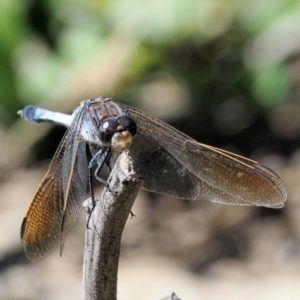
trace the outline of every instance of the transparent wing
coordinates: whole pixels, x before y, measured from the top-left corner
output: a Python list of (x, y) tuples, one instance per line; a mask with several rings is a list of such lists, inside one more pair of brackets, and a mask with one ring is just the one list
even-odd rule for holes
[(87, 107), (84, 105), (77, 113), (70, 127), (70, 133), (66, 137), (66, 143), (63, 160), (62, 161), (62, 183), (64, 195), (63, 217), (61, 225), (60, 253), (62, 254), (64, 241), (66, 232), (71, 228), (78, 218), (82, 207), (82, 202), (86, 193), (88, 174), (88, 170), (85, 146), (87, 144), (80, 138), (82, 126), (87, 112)]
[(85, 150), (85, 142), (80, 139), (80, 131), (85, 115), (85, 110), (81, 110), (74, 119), (72, 124), (66, 133), (52, 160), (49, 168), (34, 197), (22, 224), (21, 233), (22, 244), (27, 257), (32, 261), (40, 260), (56, 247), (60, 241), (62, 253), (64, 239), (66, 232), (71, 228), (78, 218), (86, 191), (87, 181), (87, 162)]
[(254, 161), (223, 150), (208, 146), (197, 142), (164, 122), (137, 109), (118, 103), (137, 123), (138, 133), (130, 149), (132, 155), (140, 173), (144, 179), (144, 189), (184, 199), (205, 200), (224, 204), (247, 205), (254, 205), (278, 208), (283, 206), (287, 196), (286, 188), (283, 182), (274, 172)]
[[(70, 183), (67, 188), (69, 190), (64, 189), (66, 197), (65, 198), (63, 212), (63, 218), (61, 224), (61, 230), (60, 253), (62, 254), (65, 236), (67, 232), (74, 224), (78, 218), (82, 207), (82, 203), (84, 199), (86, 192), (88, 176), (88, 170), (85, 146), (86, 145), (85, 141), (80, 141), (78, 145), (76, 158), (72, 172), (70, 176)], [(64, 153), (67, 155), (67, 152)]]
[(37, 261), (41, 259), (45, 256), (59, 244), (61, 229), (61, 224), (63, 216), (63, 209), (64, 203), (63, 196), (63, 192), (61, 184), (61, 173), (62, 159), (65, 148), (65, 143), (66, 139), (64, 138), (55, 154), (48, 171), (39, 186), (23, 221), (21, 231), (21, 241), (27, 257), (32, 261)]

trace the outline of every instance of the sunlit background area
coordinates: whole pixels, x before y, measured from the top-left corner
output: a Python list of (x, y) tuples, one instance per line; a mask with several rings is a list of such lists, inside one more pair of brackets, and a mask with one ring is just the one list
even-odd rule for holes
[[(123, 236), (118, 281), (118, 299), (160, 299), (174, 291), (184, 300), (195, 299), (300, 299), (300, 45), (300, 2), (282, 0), (240, 1), (208, 0), (120, 0), (104, 1), (30, 0), (26, 1), (0, 0), (0, 252), (0, 299), (14, 300), (29, 299), (81, 299), (83, 244), (86, 226), (84, 212), (67, 236), (63, 256), (59, 257), (58, 248), (40, 262), (32, 263), (25, 257), (20, 242), (20, 225), (33, 196), (66, 129), (48, 124), (29, 124), (19, 118), (17, 111), (30, 104), (65, 113), (72, 113), (80, 101), (105, 95), (117, 101), (136, 107), (165, 121), (200, 142), (224, 149), (259, 161), (279, 174), (288, 187), (288, 199), (285, 208), (278, 210), (255, 207), (234, 207), (199, 201), (183, 201), (140, 191), (133, 208), (134, 218), (128, 220)], [(96, 194), (101, 195), (101, 184)]]

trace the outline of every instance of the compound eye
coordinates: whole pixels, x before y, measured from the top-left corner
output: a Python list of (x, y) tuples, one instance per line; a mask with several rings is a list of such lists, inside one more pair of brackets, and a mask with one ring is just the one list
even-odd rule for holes
[(128, 130), (131, 134), (133, 138), (136, 134), (137, 130), (137, 126), (134, 120), (128, 116), (122, 116), (118, 118), (118, 123), (125, 129), (123, 130)]
[(100, 133), (100, 135), (99, 137), (102, 143), (103, 142), (105, 144), (110, 144), (111, 142), (111, 140), (116, 131), (118, 126), (119, 126), (118, 121), (112, 118), (106, 120), (101, 124), (99, 129)]

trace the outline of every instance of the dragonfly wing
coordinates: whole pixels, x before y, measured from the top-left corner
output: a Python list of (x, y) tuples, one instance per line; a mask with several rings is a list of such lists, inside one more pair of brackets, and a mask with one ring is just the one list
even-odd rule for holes
[(268, 207), (278, 208), (283, 207), (287, 197), (287, 191), (283, 182), (277, 174), (256, 162), (238, 156), (234, 154), (204, 145), (200, 144), (193, 140), (187, 140), (184, 145), (185, 151), (185, 160), (187, 160), (186, 166), (193, 173), (211, 186), (237, 197), (239, 199), (253, 205), (262, 205)]
[(86, 144), (85, 141), (80, 141), (77, 150), (77, 156), (74, 165), (74, 170), (72, 175), (71, 182), (68, 192), (67, 204), (65, 205), (63, 221), (62, 220), (61, 228), (62, 242), (66, 233), (74, 224), (78, 218), (82, 207), (82, 203), (84, 199), (86, 192), (88, 177), (88, 168), (85, 147)]
[(86, 110), (80, 109), (76, 115), (70, 127), (67, 131), (51, 162), (50, 166), (33, 199), (22, 225), (21, 232), (21, 236), (22, 244), (28, 258), (33, 261), (39, 260), (45, 256), (57, 246), (60, 241), (62, 251), (65, 234), (70, 229), (77, 219), (81, 209), (81, 205), (85, 195), (87, 183), (87, 162), (85, 150), (85, 142), (80, 139), (80, 132), (85, 115)]
[(37, 190), (22, 224), (21, 231), (21, 241), (27, 257), (32, 261), (37, 261), (41, 259), (45, 256), (57, 246), (60, 240), (61, 226), (63, 215), (63, 208), (64, 204), (63, 195), (63, 191), (61, 183), (61, 176), (62, 158), (65, 148), (65, 139), (64, 137), (54, 156), (47, 173), (40, 184)]
[(64, 152), (62, 163), (62, 183), (64, 196), (63, 217), (61, 225), (61, 245), (60, 252), (62, 255), (63, 246), (66, 232), (72, 227), (78, 218), (82, 207), (82, 203), (84, 199), (86, 192), (88, 177), (88, 170), (86, 154), (86, 142), (80, 138), (83, 123), (84, 123), (87, 110), (87, 106), (83, 106), (75, 116), (73, 121), (70, 127), (72, 131), (66, 138), (66, 148)]
[[(256, 162), (229, 152), (205, 145), (197, 142), (186, 135), (160, 120), (137, 109), (125, 105), (119, 104), (137, 123), (138, 132), (130, 150), (135, 154), (139, 170), (143, 170), (141, 174), (144, 178), (144, 185), (145, 189), (179, 198), (199, 200), (207, 200), (225, 204), (248, 205), (255, 205), (278, 208), (283, 206), (287, 196), (286, 188), (283, 182), (274, 172)], [(152, 174), (146, 175), (148, 169)]]

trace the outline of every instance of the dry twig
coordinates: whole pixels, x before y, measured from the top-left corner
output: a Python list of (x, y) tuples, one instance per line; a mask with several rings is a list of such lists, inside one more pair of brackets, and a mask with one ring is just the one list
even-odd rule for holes
[[(128, 151), (124, 151), (119, 157), (114, 167), (108, 180), (108, 184), (103, 193), (99, 201), (96, 201), (89, 220), (89, 213), (87, 217), (89, 221), (86, 232), (84, 257), (83, 276), (83, 299), (104, 300), (114, 300), (117, 296), (117, 277), (119, 257), (120, 252), (121, 236), (135, 199), (142, 183), (142, 179), (138, 177), (133, 169), (133, 164)], [(87, 211), (91, 211), (91, 199), (85, 201), (84, 205)]]

